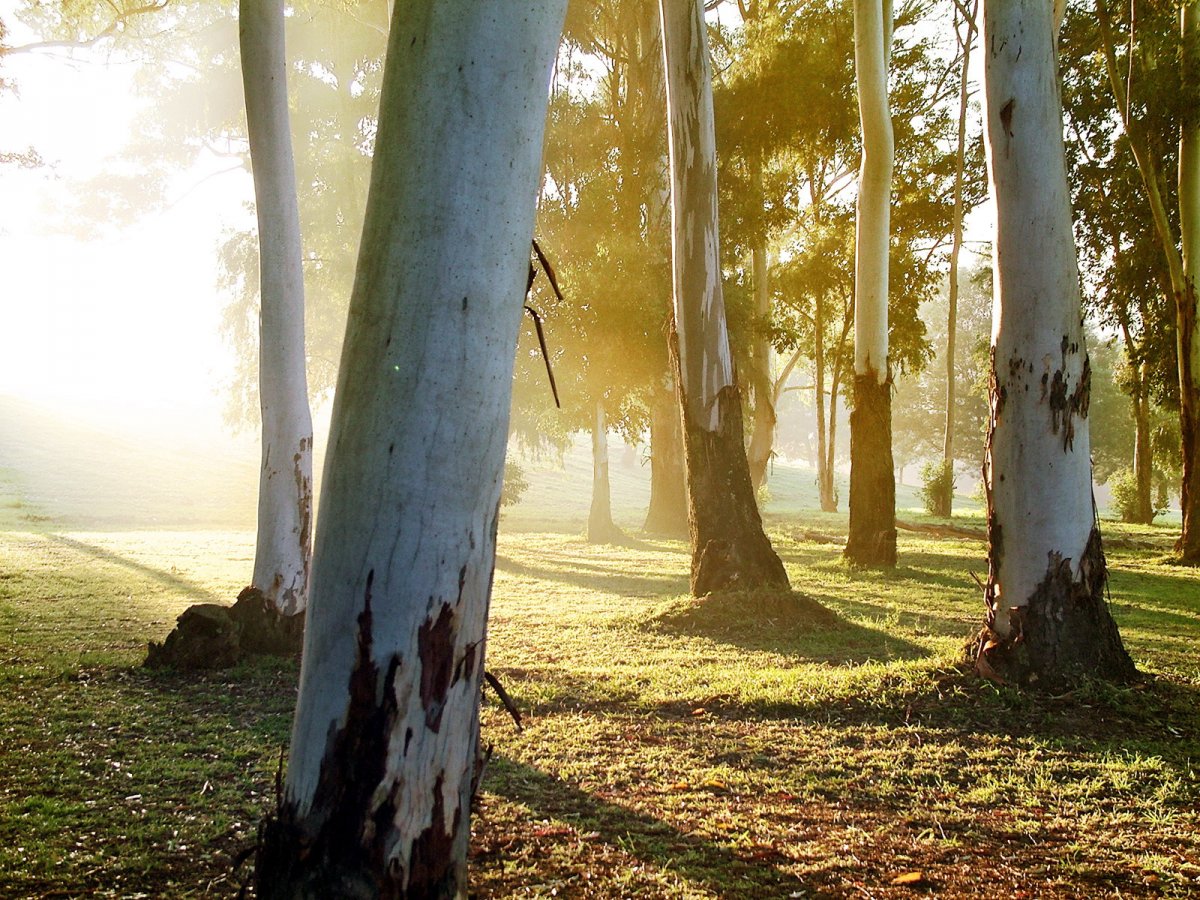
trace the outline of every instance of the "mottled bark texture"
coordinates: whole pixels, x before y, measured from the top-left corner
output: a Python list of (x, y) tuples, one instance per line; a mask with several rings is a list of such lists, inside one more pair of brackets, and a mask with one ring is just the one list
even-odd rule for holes
[(1091, 369), (1084, 338), (1062, 134), (1062, 110), (1058, 93), (1055, 10), (1040, 0), (984, 0), (985, 99), (988, 170), (996, 209), (995, 288), (989, 398), (990, 413), (984, 468), (988, 505), (989, 574), (985, 592), (988, 619), (977, 657), (980, 672), (1019, 684), (1057, 689), (1086, 677), (1125, 679), (1134, 672), (1104, 600), (1106, 573), (1092, 494), (1089, 422)]
[(679, 402), (673, 387), (656, 393), (651, 405), (650, 436), (650, 498), (643, 530), (649, 534), (686, 540), (689, 535), (686, 478)]
[(470, 807), (477, 762), (478, 714), (517, 337), (526, 288), (550, 74), (565, 12), (565, 0), (411, 0), (397, 7), (391, 23), (367, 207), (332, 416), (295, 720), (284, 792), (278, 810), (261, 831), (255, 879), (262, 898), (465, 898)]
[(1200, 331), (1200, 176), (1200, 0), (1185, 0), (1180, 7), (1181, 82), (1187, 100), (1179, 105), (1182, 111), (1179, 150), (1178, 190), (1180, 221), (1182, 283), (1176, 291), (1180, 385), (1181, 429), (1183, 435), (1183, 480), (1181, 498), (1183, 525), (1178, 545), (1180, 561), (1190, 565), (1200, 565)]
[(786, 573), (763, 530), (747, 465), (740, 397), (736, 385), (727, 333), (720, 262), (712, 82), (703, 5), (699, 0), (660, 0), (665, 73), (672, 205), (672, 280), (676, 331), (671, 340), (671, 356), (682, 414), (687, 476), (692, 561), (691, 586), (696, 596), (716, 590), (788, 586)]
[(893, 465), (891, 416), (891, 378), (880, 383), (876, 372), (854, 378), (855, 404), (850, 416), (851, 456), (855, 467), (849, 493), (850, 526), (845, 555), (854, 565), (891, 567), (896, 565), (895, 484)]
[(712, 432), (692, 421), (681, 398), (684, 414), (683, 428), (688, 460), (687, 468), (689, 528), (692, 536), (691, 591), (695, 597), (718, 591), (774, 588), (789, 589), (790, 585), (782, 563), (764, 532), (746, 460), (740, 398), (735, 387), (729, 387), (718, 396), (720, 429)]
[[(1076, 575), (1073, 561), (1051, 552), (1045, 577), (1023, 607), (1012, 610), (1009, 636), (1003, 637), (986, 625), (980, 637), (976, 663), (979, 672), (994, 680), (1053, 692), (1066, 689), (1089, 677), (1126, 682), (1138, 676), (1105, 602), (1106, 566), (1099, 530), (1093, 528)], [(992, 534), (990, 540), (999, 540), (999, 534)]]

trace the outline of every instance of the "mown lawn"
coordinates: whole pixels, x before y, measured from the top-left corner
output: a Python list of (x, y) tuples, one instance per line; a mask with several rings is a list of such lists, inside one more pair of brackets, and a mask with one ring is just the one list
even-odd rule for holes
[[(495, 745), (474, 825), (472, 879), (478, 897), (905, 897), (914, 895), (1027, 897), (1190, 896), (1200, 892), (1200, 573), (1163, 564), (1170, 531), (1108, 528), (1114, 609), (1128, 646), (1148, 679), (1131, 687), (1091, 686), (1061, 697), (1029, 697), (978, 680), (956, 665), (964, 637), (980, 617), (979, 593), (968, 573), (985, 570), (979, 541), (902, 534), (900, 569), (891, 574), (855, 572), (839, 560), (844, 518), (786, 518), (771, 524), (796, 589), (835, 614), (827, 621), (805, 607), (752, 596), (705, 603), (686, 598), (686, 549), (678, 542), (632, 539), (627, 546), (590, 546), (573, 534), (508, 531), (501, 538), (488, 661), (526, 715), (521, 733), (490, 694), (485, 695), (484, 739)], [(250, 568), (252, 534), (233, 532), (57, 532), (23, 514), (0, 494), (0, 897), (230, 897), (247, 872), (233, 865), (274, 800), (276, 770), (288, 733), (297, 672), (294, 663), (267, 661), (208, 676), (139, 669), (146, 641), (161, 638), (188, 603), (233, 598)]]

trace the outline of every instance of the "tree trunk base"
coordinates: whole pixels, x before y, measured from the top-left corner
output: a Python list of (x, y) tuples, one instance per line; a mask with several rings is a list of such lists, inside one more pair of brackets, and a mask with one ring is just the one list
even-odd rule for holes
[(790, 586), (784, 567), (765, 534), (750, 479), (744, 447), (740, 398), (735, 387), (727, 387), (718, 394), (720, 427), (713, 433), (691, 421), (685, 409), (684, 422), (689, 488), (689, 528), (692, 538), (691, 592), (695, 597), (722, 590), (745, 591), (771, 587), (789, 590)]
[(593, 522), (589, 520), (586, 535), (587, 542), (594, 544), (622, 544), (628, 541), (625, 532), (610, 520), (606, 522)]
[(231, 667), (251, 655), (300, 656), (303, 641), (304, 615), (283, 616), (274, 609), (262, 592), (253, 587), (247, 587), (238, 595), (237, 602), (229, 607), (219, 604), (200, 604), (191, 606), (180, 615), (174, 628), (163, 643), (150, 642), (144, 665), (151, 668), (168, 667), (183, 670), (217, 669)]
[(891, 377), (880, 382), (874, 370), (855, 377), (854, 389), (855, 405), (850, 417), (851, 447), (851, 467), (849, 513), (849, 534), (844, 555), (855, 566), (890, 568), (896, 565), (895, 483), (893, 468), (891, 414)]
[(1106, 566), (1099, 530), (1094, 528), (1083, 555), (1080, 578), (1073, 578), (1071, 561), (1053, 555), (1046, 577), (1026, 605), (1010, 611), (1012, 626), (1008, 637), (1000, 637), (988, 624), (976, 639), (975, 669), (990, 680), (1053, 692), (1067, 690), (1090, 678), (1126, 683), (1139, 675), (1125, 648), (1105, 600), (1107, 580)]

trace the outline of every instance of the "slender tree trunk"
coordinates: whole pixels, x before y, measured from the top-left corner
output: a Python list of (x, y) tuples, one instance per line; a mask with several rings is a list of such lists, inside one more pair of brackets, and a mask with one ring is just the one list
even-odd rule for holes
[(478, 744), (478, 707), (516, 342), (528, 269), (549, 79), (566, 0), (458, 0), (452, 3), (407, 2), (391, 24), (366, 220), (335, 400), (291, 753), (282, 805), (261, 833), (256, 872), (258, 895), (264, 898), (465, 898), (470, 805)]
[(594, 543), (610, 543), (615, 542), (625, 536), (613, 522), (611, 508), (611, 490), (609, 474), (609, 457), (607, 435), (607, 421), (603, 401), (597, 401), (595, 407), (595, 415), (592, 434), (593, 472), (592, 498), (587, 528), (587, 541)]
[(829, 449), (832, 439), (826, 424), (825, 383), (825, 361), (823, 333), (824, 322), (822, 296), (818, 293), (814, 301), (814, 379), (815, 411), (817, 426), (817, 478), (820, 509), (825, 512), (837, 512), (837, 499), (833, 488), (834, 482)]
[(715, 143), (709, 58), (702, 0), (660, 0), (667, 96), (668, 143), (671, 166), (673, 289), (676, 331), (671, 344), (681, 403), (688, 481), (689, 519), (692, 547), (691, 590), (697, 595), (728, 588), (788, 587), (787, 575), (763, 530), (746, 459), (740, 397), (735, 381), (726, 327), (719, 258)]
[(647, 533), (682, 539), (689, 536), (686, 477), (679, 405), (673, 379), (667, 379), (666, 390), (656, 391), (651, 402), (650, 437), (650, 464), (651, 468), (650, 499), (644, 529)]
[(826, 457), (825, 463), (826, 491), (830, 499), (830, 508), (825, 511), (836, 512), (839, 499), (838, 492), (836, 488), (836, 451), (840, 373), (836, 365), (831, 377), (828, 404), (828, 415)]
[(1180, 104), (1183, 111), (1179, 149), (1178, 191), (1180, 214), (1182, 289), (1177, 295), (1178, 351), (1179, 356), (1181, 425), (1183, 436), (1183, 479), (1181, 497), (1183, 524), (1178, 550), (1182, 562), (1200, 566), (1200, 108), (1200, 90), (1196, 81), (1200, 78), (1200, 1), (1186, 0), (1181, 7), (1181, 79), (1188, 101)]
[(855, 0), (855, 58), (863, 147), (856, 216), (854, 407), (850, 415), (851, 458), (848, 541), (844, 552), (847, 559), (857, 565), (890, 567), (896, 564), (895, 490), (891, 422), (891, 377), (888, 356), (888, 294), (891, 187), (894, 147), (887, 86), (892, 26), (891, 0)]
[[(766, 331), (771, 315), (771, 305), (768, 281), (768, 254), (765, 236), (757, 236), (752, 251), (752, 276), (755, 304), (755, 327), (753, 342), (751, 385), (754, 392), (754, 412), (751, 435), (747, 454), (752, 482), (756, 490), (766, 482), (770, 461), (773, 455), (774, 437), (777, 419), (775, 410), (771, 372), (771, 344)], [(762, 183), (762, 163), (758, 155), (752, 155), (750, 162), (751, 190), (761, 202), (764, 194)]]
[(1152, 524), (1155, 514), (1153, 499), (1153, 465), (1150, 436), (1149, 393), (1146, 381), (1146, 372), (1144, 364), (1139, 369), (1133, 389), (1132, 399), (1135, 425), (1134, 471), (1136, 487), (1136, 509), (1132, 521), (1139, 524)]
[(1062, 135), (1053, 8), (1040, 0), (984, 0), (984, 31), (988, 167), (997, 213), (994, 310), (989, 427), (984, 473), (988, 500), (989, 576), (985, 594), (988, 613), (977, 662), (983, 674), (1052, 690), (1086, 676), (1126, 678), (1135, 673), (1105, 602), (1106, 566), (1092, 500), (1088, 419), (1091, 371), (1084, 340)]
[[(1200, 329), (1194, 271), (1200, 251), (1196, 245), (1200, 235), (1200, 151), (1197, 147), (1197, 78), (1200, 73), (1196, 32), (1196, 0), (1189, 0), (1181, 5), (1181, 86), (1195, 100), (1179, 104), (1184, 113), (1180, 136), (1179, 185), (1180, 230), (1184, 251), (1178, 249), (1160, 186), (1159, 164), (1149, 146), (1141, 124), (1128, 116), (1128, 85), (1117, 62), (1111, 25), (1105, 0), (1096, 0), (1095, 6), (1103, 44), (1102, 50), (1116, 111), (1120, 117), (1140, 175), (1169, 274), (1175, 308), (1182, 453), (1181, 503), (1182, 527), (1176, 549), (1182, 563), (1200, 565)], [(1191, 267), (1183, 261), (1184, 252), (1190, 255)], [(1191, 239), (1182, 235), (1190, 224)]]
[[(959, 109), (953, 202), (952, 237), (949, 270), (946, 352), (946, 381), (943, 459), (945, 465), (952, 468), (954, 464), (954, 418), (956, 398), (956, 365), (957, 309), (959, 290), (959, 260), (963, 236), (963, 187), (965, 167), (967, 124), (969, 105), (969, 63), (975, 32), (978, 0), (974, 1), (965, 16), (966, 35), (961, 44), (963, 56), (960, 84)], [(952, 516), (953, 489), (936, 498), (935, 515), (946, 517)]]
[(259, 235), (260, 261), (260, 350), (259, 383), (262, 424), (262, 459), (260, 473), (256, 551), (251, 588), (261, 592), (269, 608), (286, 617), (303, 612), (307, 604), (312, 528), (312, 428), (305, 369), (304, 304), (301, 239), (288, 110), (283, 0), (241, 0), (239, 7), (240, 46)]

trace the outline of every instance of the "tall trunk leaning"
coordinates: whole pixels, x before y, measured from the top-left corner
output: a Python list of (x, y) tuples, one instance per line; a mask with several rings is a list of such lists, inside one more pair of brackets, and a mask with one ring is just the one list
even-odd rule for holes
[(887, 87), (892, 27), (891, 0), (854, 0), (855, 57), (863, 151), (856, 211), (854, 406), (850, 416), (851, 458), (848, 538), (844, 556), (856, 565), (891, 567), (896, 563), (895, 493), (891, 427), (891, 377), (888, 356), (888, 277), (891, 192), (894, 146)]
[(668, 141), (671, 175), (673, 288), (675, 325), (672, 347), (681, 405), (688, 481), (689, 525), (692, 546), (691, 591), (697, 595), (728, 588), (788, 587), (787, 576), (762, 527), (746, 458), (740, 396), (735, 382), (726, 326), (719, 256), (715, 143), (711, 74), (702, 0), (660, 0), (667, 105)]
[(526, 284), (550, 73), (565, 11), (565, 0), (460, 0), (452, 4), (414, 0), (396, 10), (389, 37), (368, 203), (334, 406), (300, 682), (285, 789), (279, 809), (261, 831), (256, 868), (258, 895), (264, 898), (466, 898), (466, 863), (470, 807), (478, 744), (478, 710), (516, 342)]
[(258, 226), (260, 258), (260, 342), (259, 387), (262, 422), (262, 444), (255, 562), (251, 587), (261, 592), (272, 610), (287, 617), (304, 611), (307, 603), (311, 547), (312, 511), (312, 430), (305, 367), (304, 302), (301, 241), (294, 164), (288, 113), (283, 0), (241, 0), (239, 7), (239, 39)]
[(1054, 10), (1041, 0), (984, 0), (985, 102), (988, 171), (997, 215), (989, 428), (984, 473), (988, 504), (989, 576), (985, 591), (987, 618), (976, 662), (982, 674), (1014, 683), (1057, 689), (1085, 677), (1130, 678), (1135, 672), (1105, 601), (1106, 565), (1092, 499), (1088, 418), (1091, 371), (1084, 339), (1062, 134)]

